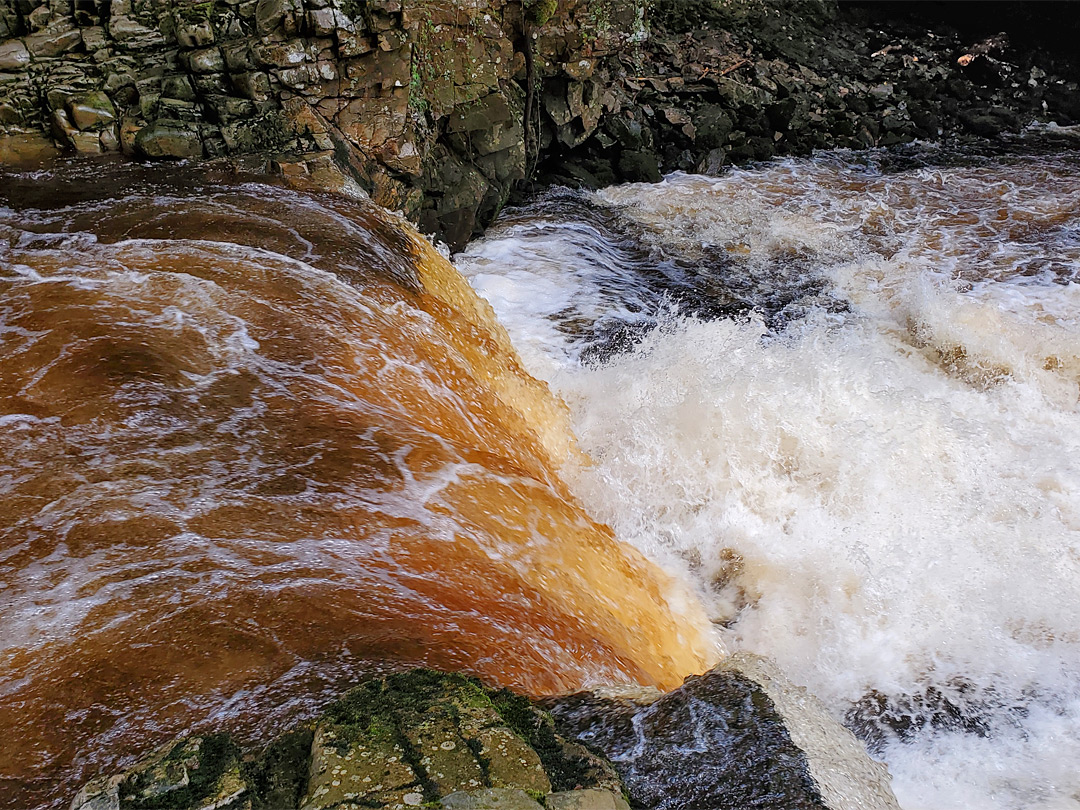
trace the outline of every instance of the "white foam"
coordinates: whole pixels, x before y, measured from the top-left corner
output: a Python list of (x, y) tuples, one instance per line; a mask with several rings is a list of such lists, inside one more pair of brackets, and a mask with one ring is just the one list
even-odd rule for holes
[[(871, 689), (893, 697), (942, 689), (986, 725), (990, 736), (928, 728), (884, 749), (904, 808), (1080, 808), (1080, 498), (1080, 319), (1080, 286), (1009, 272), (1019, 261), (1074, 262), (1080, 248), (1039, 232), (1009, 243), (1027, 214), (973, 235), (964, 230), (995, 221), (999, 207), (1041, 208), (1067, 220), (1080, 186), (1074, 170), (1057, 172), (1051, 161), (860, 178), (830, 155), (820, 163), (792, 162), (717, 178), (673, 177), (661, 185), (621, 187), (601, 195), (647, 226), (646, 238), (690, 252), (703, 243), (736, 245), (762, 267), (792, 252), (812, 259), (853, 309), (843, 317), (818, 310), (777, 337), (758, 320), (670, 321), (634, 350), (598, 368), (581, 367), (562, 336), (552, 342), (543, 307), (586, 293), (588, 269), (553, 236), (540, 273), (527, 257), (514, 260), (513, 234), (472, 254), (511, 257), (501, 276), (487, 264), (479, 281), (527, 361), (569, 402), (582, 446), (596, 463), (577, 472), (575, 489), (595, 516), (611, 524), (619, 536), (695, 583), (710, 600), (729, 646), (772, 656), (793, 680), (808, 685), (839, 716)], [(575, 260), (560, 283), (551, 266)], [(477, 268), (468, 255), (461, 262), (467, 275)]]

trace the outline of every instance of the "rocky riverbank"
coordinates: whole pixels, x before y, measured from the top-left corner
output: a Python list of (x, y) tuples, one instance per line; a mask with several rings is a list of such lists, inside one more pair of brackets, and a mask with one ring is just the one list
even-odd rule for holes
[(311, 721), (285, 732), (261, 751), (247, 752), (221, 731), (171, 742), (122, 773), (89, 781), (72, 801), (71, 810), (255, 810), (437, 807), (452, 810), (625, 810), (631, 807), (670, 810), (708, 806), (721, 810), (814, 808), (896, 810), (884, 765), (870, 761), (861, 745), (802, 690), (786, 682), (766, 661), (741, 654), (665, 696), (654, 690), (584, 693), (545, 702), (552, 714), (509, 690), (491, 690), (471, 678), (420, 670), (368, 679)]
[(2, 0), (0, 15), (0, 161), (31, 160), (56, 147), (94, 154), (118, 152), (140, 159), (244, 157), (246, 166), (319, 182), (341, 168), (379, 203), (405, 214), (456, 248), (491, 221), (513, 192), (552, 182), (591, 185), (654, 179), (672, 169), (713, 172), (728, 164), (827, 147), (866, 147), (952, 137), (992, 137), (1035, 121), (1080, 122), (1080, 100), (1073, 61), (1028, 41), (958, 31), (943, 19), (910, 20), (894, 8), (866, 9), (827, 2), (661, 0), (648, 8), (639, 0), (118, 0)]

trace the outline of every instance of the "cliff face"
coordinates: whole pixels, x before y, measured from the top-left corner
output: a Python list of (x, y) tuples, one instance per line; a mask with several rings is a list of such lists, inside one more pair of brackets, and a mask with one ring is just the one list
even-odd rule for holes
[[(333, 161), (346, 168), (382, 205), (403, 211), (452, 243), (460, 243), (503, 204), (512, 184), (525, 176), (526, 34), (553, 11), (539, 3), (534, 6), (497, 0), (116, 0), (4, 0), (0, 5), (0, 120), (11, 157), (44, 132), (60, 146), (86, 153), (120, 152), (141, 158), (204, 158), (250, 154), (271, 156), (278, 171), (295, 176), (316, 173)], [(569, 6), (544, 32), (544, 47), (561, 62), (585, 59), (620, 46), (636, 12), (622, 0)]]
[(982, 38), (950, 28), (948, 20), (925, 21), (825, 2), (658, 0), (647, 18), (642, 0), (47, 0), (0, 0), (0, 163), (25, 154), (45, 140), (85, 153), (120, 152), (143, 159), (254, 156), (281, 174), (318, 180), (328, 170), (343, 169), (384, 206), (397, 209), (456, 248), (488, 223), (527, 176), (576, 185), (657, 179), (667, 169), (714, 171), (725, 164), (837, 146), (861, 148), (955, 135), (990, 137), (1037, 120), (1080, 121), (1080, 96), (1070, 60), (1041, 53), (1024, 28), (1013, 47), (1006, 35)]

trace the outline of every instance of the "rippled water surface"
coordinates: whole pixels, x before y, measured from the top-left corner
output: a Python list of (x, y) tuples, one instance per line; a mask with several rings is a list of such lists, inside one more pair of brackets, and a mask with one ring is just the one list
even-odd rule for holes
[(592, 514), (697, 589), (728, 646), (768, 655), (814, 692), (888, 763), (905, 810), (1080, 808), (1080, 244), (1080, 159), (1076, 152), (971, 156), (921, 148), (901, 153), (828, 154), (709, 177), (673, 175), (660, 184), (616, 187), (593, 195), (562, 192), (513, 213), (457, 262), (505, 324), (528, 369), (566, 399), (581, 446), (594, 462), (580, 467), (571, 484)]
[(558, 469), (574, 450), (563, 406), (522, 370), (505, 334), (454, 269), (397, 221), (361, 202), (176, 168), (158, 171), (75, 163), (47, 171), (0, 176), (0, 739), (0, 806), (66, 806), (80, 781), (127, 762), (175, 733), (223, 727), (257, 743), (374, 668), (422, 663), (473, 672), (494, 682), (545, 694), (613, 680), (673, 685), (716, 658), (708, 623), (695, 597), (590, 517), (560, 479)]

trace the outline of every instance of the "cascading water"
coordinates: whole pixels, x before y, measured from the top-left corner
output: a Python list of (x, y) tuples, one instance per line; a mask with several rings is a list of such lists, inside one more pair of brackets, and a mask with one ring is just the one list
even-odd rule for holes
[(589, 517), (559, 477), (559, 466), (574, 449), (563, 406), (522, 370), (505, 333), (456, 271), (409, 227), (369, 204), (181, 169), (155, 170), (90, 163), (0, 177), (0, 739), (0, 806), (67, 805), (80, 781), (115, 768), (178, 733), (223, 725), (257, 743), (375, 669), (420, 664), (475, 673), (492, 682), (544, 694), (615, 680), (673, 686), (716, 659), (707, 617), (690, 593)]
[(491, 302), (530, 372), (547, 381), (570, 405), (574, 430), (592, 463), (580, 466), (570, 483), (593, 516), (697, 588), (729, 647), (765, 654), (824, 700), (890, 767), (897, 796), (906, 810), (1080, 808), (1080, 296), (1080, 156), (1075, 152), (965, 157), (922, 147), (903, 153), (833, 153), (709, 177), (674, 175), (661, 184), (624, 186), (589, 195), (562, 192), (510, 214), (457, 262), (479, 292)]

